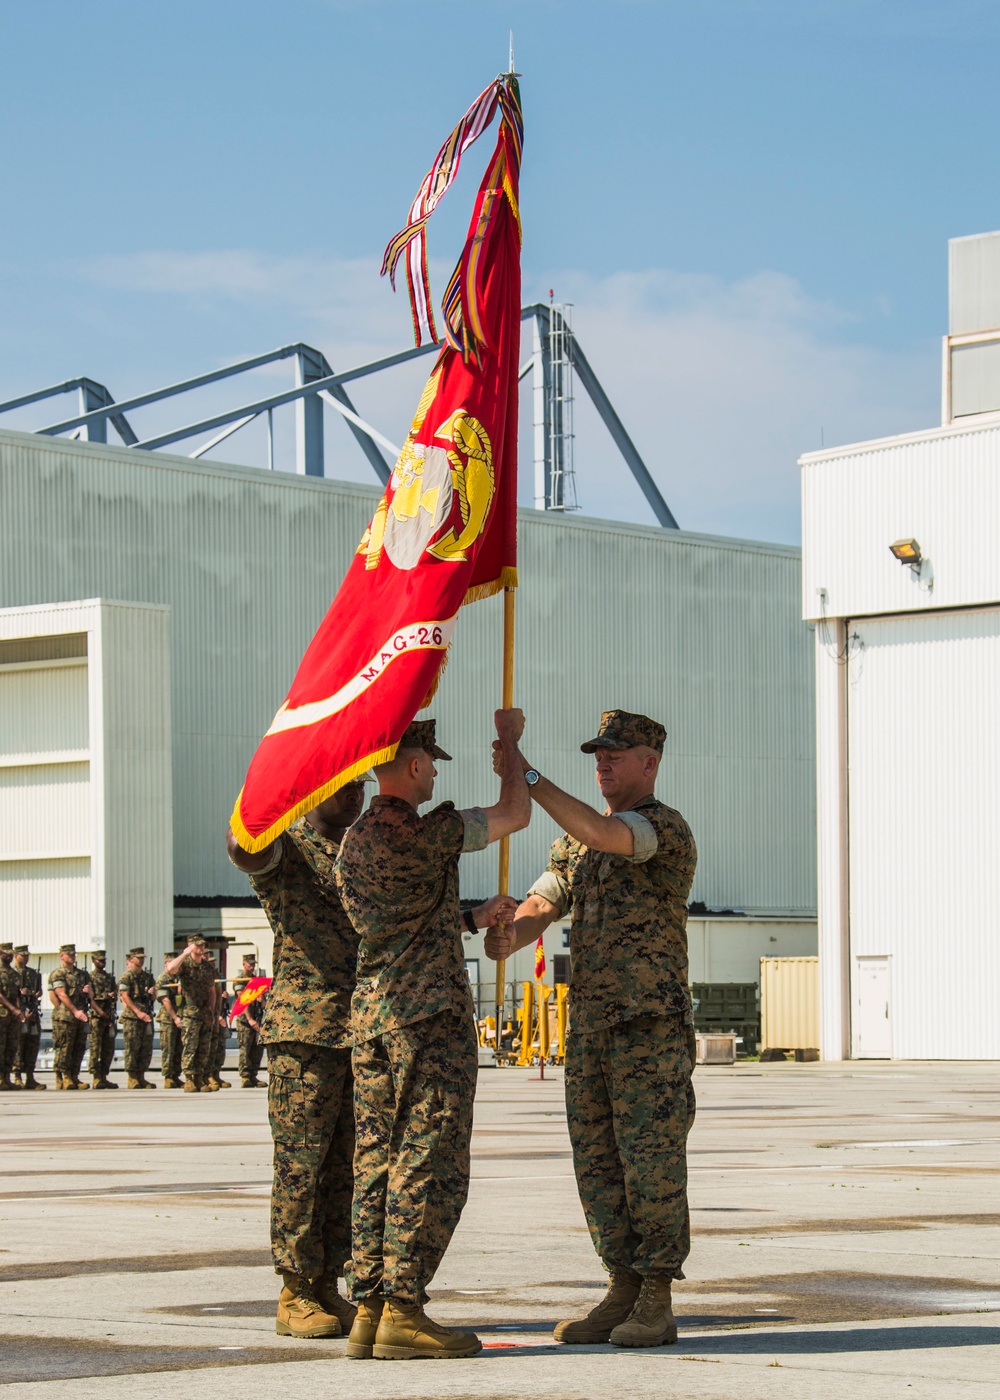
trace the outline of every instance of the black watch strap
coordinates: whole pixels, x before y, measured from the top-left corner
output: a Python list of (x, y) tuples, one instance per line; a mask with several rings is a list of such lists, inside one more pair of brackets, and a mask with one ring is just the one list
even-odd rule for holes
[(474, 935), (478, 933), (478, 929), (471, 909), (466, 909), (463, 913), (463, 920), (469, 932)]

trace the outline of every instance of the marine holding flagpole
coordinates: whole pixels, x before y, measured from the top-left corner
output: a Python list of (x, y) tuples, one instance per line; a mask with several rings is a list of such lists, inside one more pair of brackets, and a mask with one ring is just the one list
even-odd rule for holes
[[(347, 1355), (397, 1359), (470, 1356), (482, 1349), (477, 1337), (441, 1327), (425, 1315), (426, 1292), (466, 1199), (477, 1054), (471, 994), (464, 968), (457, 870), (460, 853), (501, 841), (500, 892), (471, 913), (478, 928), (501, 928), (517, 907), (506, 891), (506, 838), (529, 822), (531, 804), (516, 753), (525, 720), (513, 706), (513, 590), (516, 585), (517, 391), (520, 338), (520, 221), (518, 185), (523, 132), (517, 76), (511, 71), (489, 84), (445, 142), (413, 201), (406, 225), (388, 245), (382, 270), (393, 278), (404, 261), (417, 344), (437, 341), (427, 269), (426, 222), (457, 174), (462, 155), (500, 113), (498, 139), (477, 195), (466, 243), (442, 302), (444, 339), (394, 470), (335, 599), (307, 649), (286, 697), (253, 757), (231, 818), (230, 854), (259, 878), (283, 834), (374, 768), (380, 789), (369, 810), (344, 832), (335, 866), (336, 888), (358, 939), (357, 985), (350, 1010), (357, 1137), (351, 1251), (346, 1273), (356, 1310)], [(439, 748), (433, 719), (414, 719), (435, 693), (462, 606), (504, 591), (503, 706), (495, 715), (497, 742), (508, 759), (498, 802), (461, 811), (445, 802), (422, 817), (417, 809), (432, 797)], [(299, 1287), (295, 1335), (334, 1335), (334, 1312), (342, 1326), (348, 1318), (334, 1289), (307, 1278)], [(337, 897), (326, 869), (318, 876)]]

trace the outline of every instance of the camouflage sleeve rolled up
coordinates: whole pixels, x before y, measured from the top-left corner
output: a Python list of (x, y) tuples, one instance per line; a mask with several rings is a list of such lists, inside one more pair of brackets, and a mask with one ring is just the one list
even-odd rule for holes
[(631, 810), (614, 814), (615, 819), (628, 826), (633, 836), (633, 853), (622, 858), (632, 863), (641, 864), (651, 858), (658, 850), (658, 836), (655, 828), (648, 818), (638, 811)]
[(462, 853), (475, 852), (486, 848), (489, 843), (488, 821), (484, 809), (477, 807), (460, 810), (458, 814), (464, 822)]

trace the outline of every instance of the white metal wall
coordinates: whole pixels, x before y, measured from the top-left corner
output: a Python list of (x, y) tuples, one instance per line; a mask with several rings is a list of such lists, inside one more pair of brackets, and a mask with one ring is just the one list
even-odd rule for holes
[[(1000, 597), (1000, 552), (996, 548), (996, 524), (1000, 516), (1000, 423), (995, 419), (978, 426), (956, 426), (806, 455), (801, 459), (803, 512), (802, 616), (814, 619), (911, 612), (991, 603)], [(919, 576), (893, 559), (888, 545), (901, 538), (916, 538), (927, 560)]]
[(8, 938), (48, 944), (51, 929), (67, 930), (65, 938), (79, 937), (88, 946), (95, 934), (91, 893), (91, 802), (89, 748), (88, 656), (83, 655), (35, 660), (30, 646), (19, 653), (9, 645), (0, 664), (0, 925)]
[[(593, 766), (577, 746), (593, 734), (601, 709), (619, 706), (652, 714), (670, 731), (660, 792), (691, 820), (701, 853), (693, 896), (713, 907), (811, 915), (815, 906), (813, 705), (808, 635), (798, 616), (799, 557), (795, 549), (525, 511), (520, 516), (517, 697), (530, 717), (525, 749), (546, 772), (584, 798), (594, 801)], [(171, 610), (175, 892), (198, 897), (246, 895), (246, 880), (226, 861), (221, 836), (251, 754), (282, 698), (305, 646), (334, 595), (377, 499), (378, 489), (6, 432), (0, 434), (0, 486), (6, 506), (0, 522), (0, 605), (20, 606), (69, 597), (102, 596), (169, 605)], [(500, 692), (500, 610), (496, 600), (466, 608), (434, 711), (456, 763), (444, 766), (438, 793), (464, 804), (491, 800), (496, 788), (489, 761), (490, 719)], [(525, 890), (543, 866), (555, 828), (542, 816), (512, 847), (512, 888)], [(470, 858), (463, 877), (466, 894), (486, 894), (495, 882), (495, 855)]]
[(154, 955), (172, 945), (173, 910), (168, 612), (164, 607), (92, 600), (0, 611), (0, 926), (38, 952), (51, 955), (63, 941), (74, 941), (82, 949), (105, 947), (112, 962), (122, 969), (126, 949), (139, 941)]
[(850, 946), (853, 999), (858, 996), (858, 958), (889, 958), (893, 1058), (1000, 1058), (1000, 1021), (995, 1010), (1000, 977), (1000, 914), (995, 873), (1000, 842), (1000, 746), (997, 742), (997, 699), (1000, 694), (1000, 608), (871, 619), (849, 624), (853, 642), (847, 674), (850, 838)]

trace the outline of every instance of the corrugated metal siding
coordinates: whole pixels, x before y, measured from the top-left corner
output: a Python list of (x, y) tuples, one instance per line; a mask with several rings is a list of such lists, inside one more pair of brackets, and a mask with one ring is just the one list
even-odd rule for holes
[(1000, 325), (1000, 233), (993, 232), (949, 240), (949, 334), (958, 335), (993, 329)]
[[(691, 821), (701, 852), (694, 896), (715, 907), (811, 912), (815, 905), (812, 680), (808, 636), (797, 619), (798, 553), (791, 549), (523, 512), (522, 516), (516, 698), (529, 714), (525, 750), (555, 781), (594, 801), (593, 764), (577, 748), (594, 731), (601, 709), (618, 706), (654, 714), (671, 733), (659, 792)], [(8, 433), (0, 434), (7, 543), (0, 566), (0, 604), (10, 606), (71, 597), (99, 595), (171, 606), (175, 885), (180, 894), (244, 895), (247, 883), (226, 861), (220, 838), (251, 753), (283, 696), (303, 650), (336, 590), (379, 493), (374, 489)], [(489, 764), (489, 720), (500, 692), (500, 608), (497, 599), (465, 610), (435, 710), (456, 764), (439, 779), (439, 795), (465, 804), (490, 801), (497, 789)], [(513, 842), (512, 887), (523, 891), (543, 866), (555, 827), (540, 813), (528, 833)], [(495, 883), (495, 856), (485, 854), (466, 861), (465, 892), (484, 895)]]
[(997, 697), (1000, 692), (1000, 609), (866, 620), (850, 625), (858, 635), (848, 676), (851, 956), (889, 956), (891, 969), (892, 1045), (895, 1058), (1000, 1058), (1000, 1017), (997, 1013), (997, 990), (1000, 985), (1000, 925), (994, 873), (1000, 842), (1000, 749), (997, 744)]
[[(1000, 423), (988, 426), (947, 428), (803, 457), (803, 615), (809, 618), (888, 614), (1000, 602), (1000, 553), (996, 548), (996, 523), (1000, 516)], [(920, 577), (891, 557), (888, 545), (900, 538), (917, 538), (927, 562)]]
[(104, 878), (104, 925), (107, 948), (123, 968), (126, 951), (138, 941), (146, 947), (149, 967), (158, 966), (161, 953), (173, 948), (173, 826), (171, 804), (170, 660), (169, 614), (162, 608), (123, 607), (105, 603), (101, 607), (100, 649), (92, 664), (101, 666), (104, 775), (103, 814)]
[(89, 764), (80, 762), (71, 764), (51, 764), (0, 768), (0, 853), (27, 855), (37, 852), (60, 853), (67, 850), (77, 855), (90, 852)]
[(61, 942), (75, 941), (80, 948), (92, 946), (93, 926), (91, 896), (90, 863), (88, 859), (0, 863), (0, 903), (4, 927), (17, 942), (26, 941), (33, 949), (33, 959), (39, 948), (58, 947)]
[(59, 752), (87, 750), (88, 744), (87, 666), (84, 658), (81, 662), (30, 663), (22, 667), (12, 662), (0, 668), (0, 755), (54, 754)]
[(761, 1047), (788, 1050), (818, 1048), (820, 1035), (819, 1018), (819, 969), (817, 957), (767, 957), (760, 960)]

